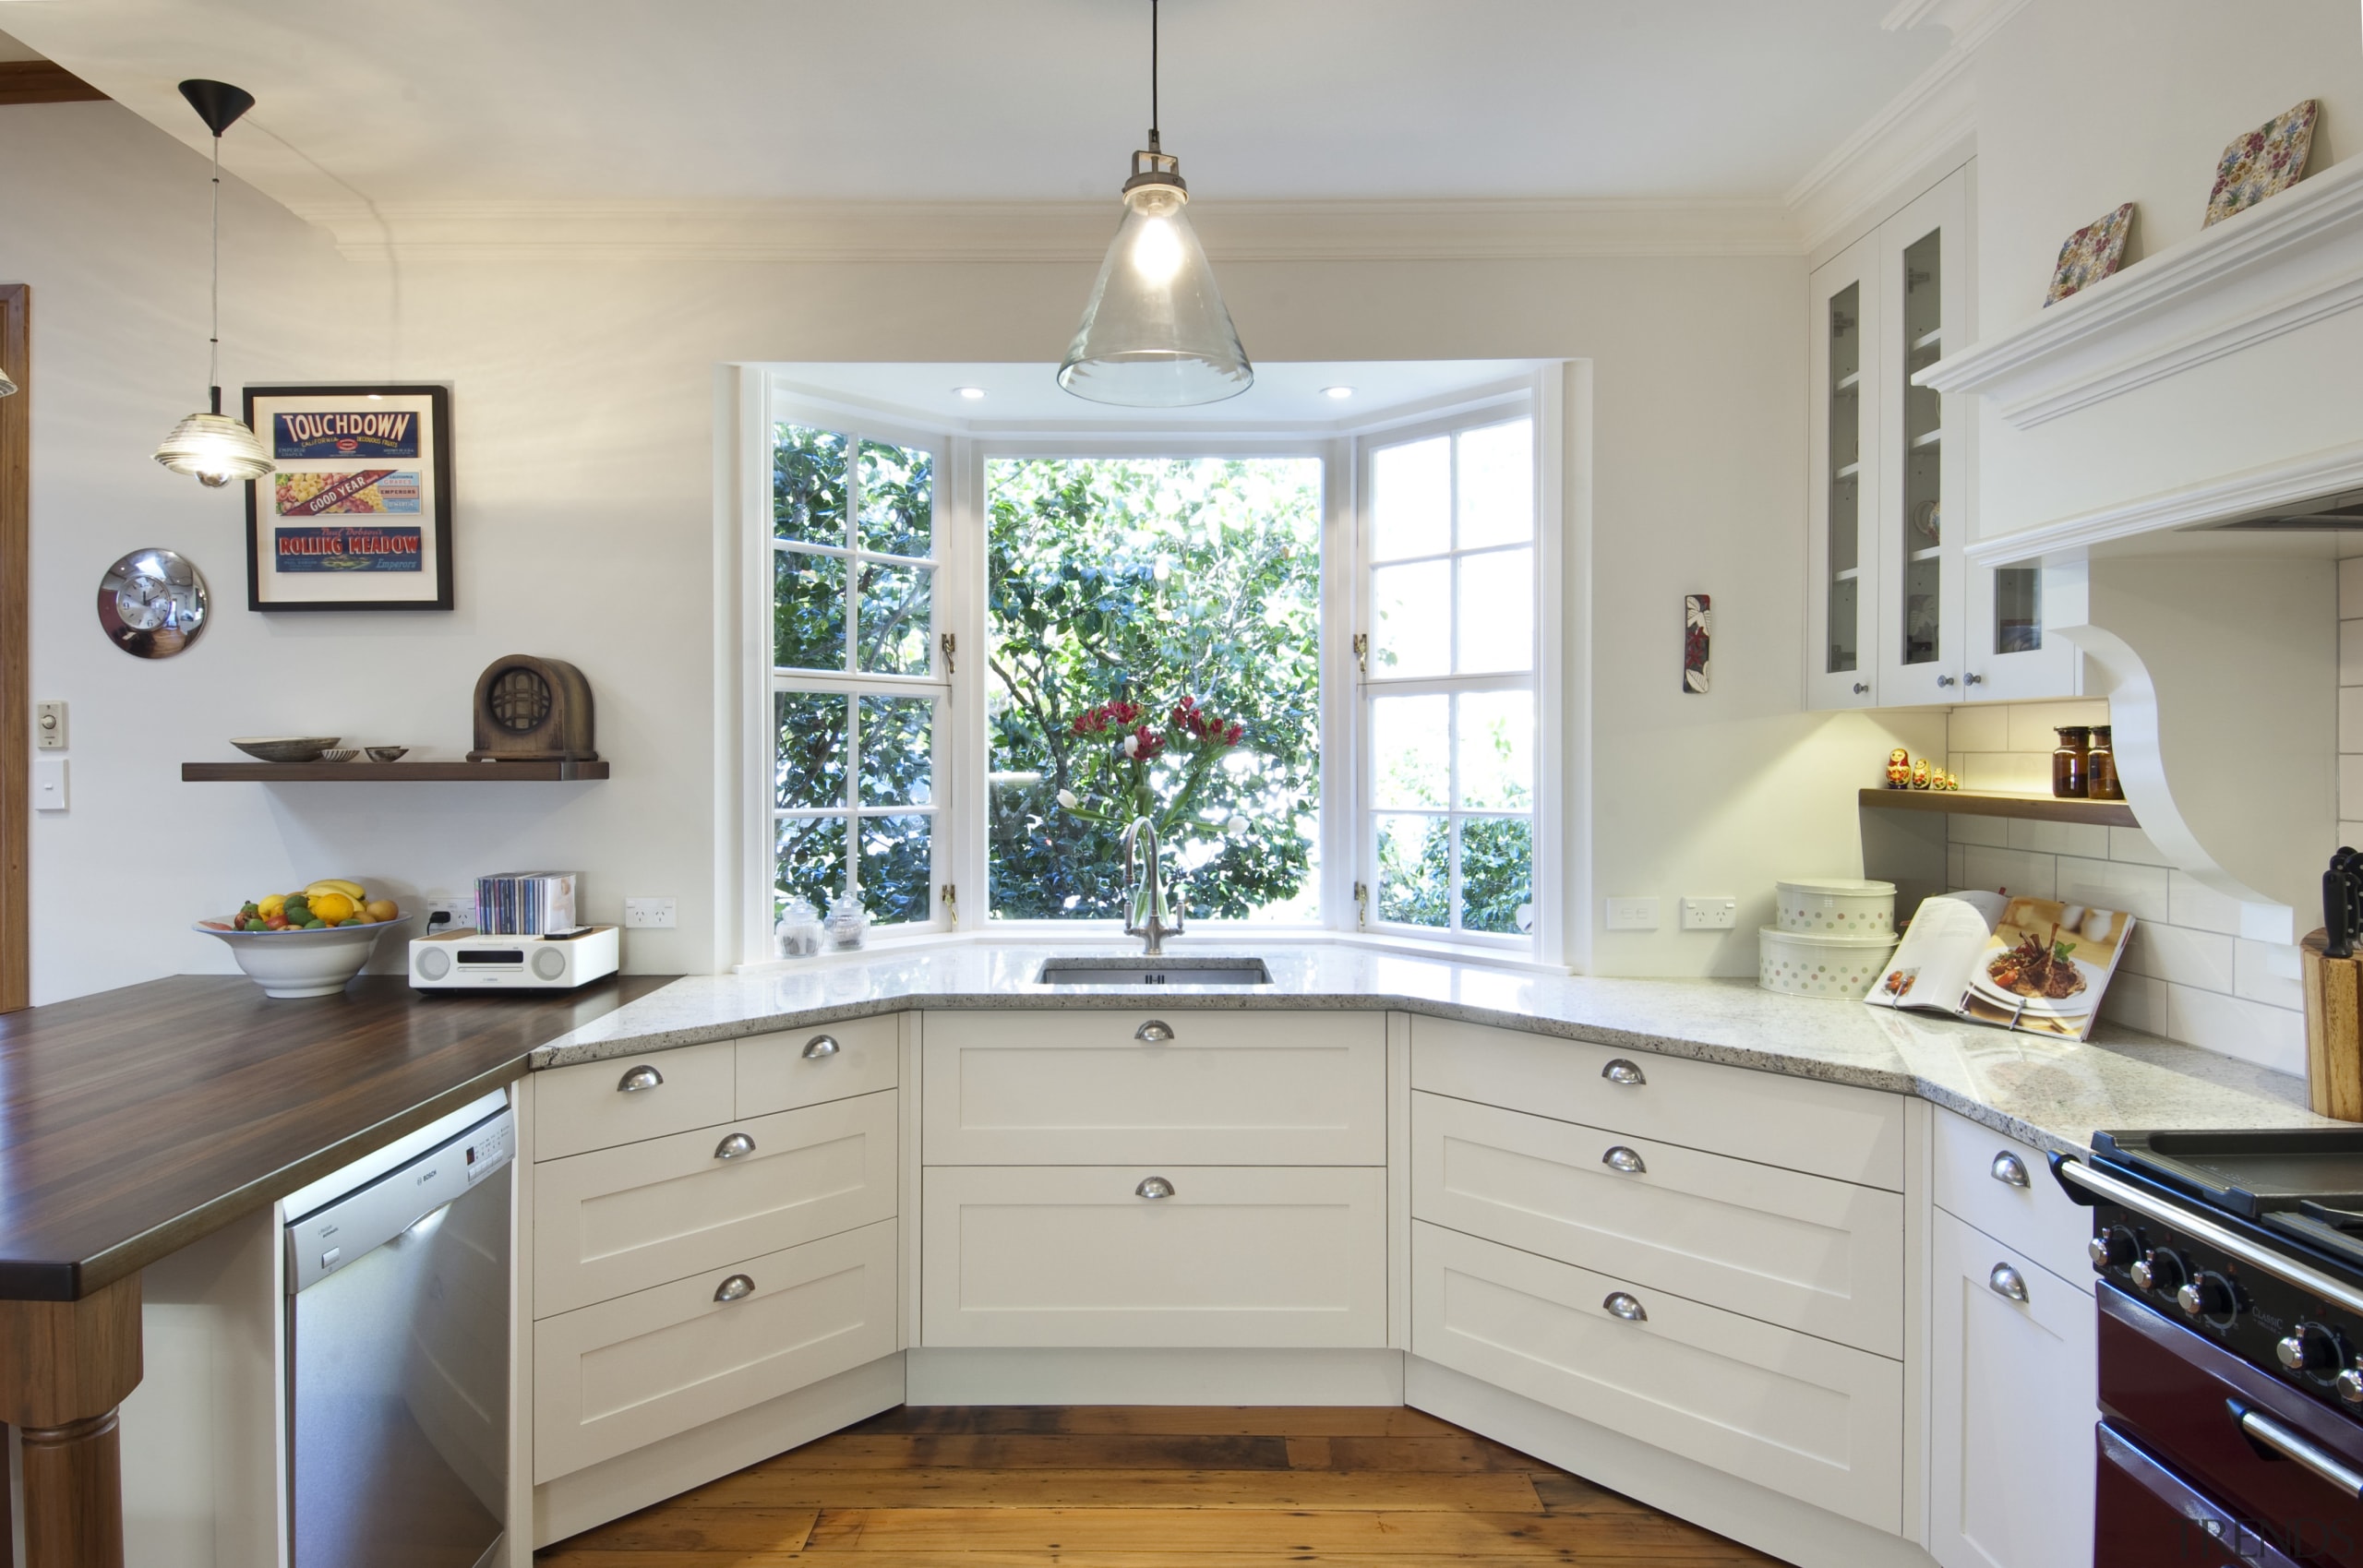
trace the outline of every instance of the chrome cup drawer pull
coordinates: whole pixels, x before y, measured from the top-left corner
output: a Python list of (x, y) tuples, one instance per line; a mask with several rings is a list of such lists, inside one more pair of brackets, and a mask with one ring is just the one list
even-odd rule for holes
[(1647, 1322), (1647, 1311), (1635, 1297), (1628, 1293), (1619, 1291), (1609, 1294), (1602, 1302), (1603, 1310), (1621, 1320), (1637, 1323)]
[(2031, 1188), (2030, 1178), (2026, 1165), (2015, 1153), (2007, 1150), (1997, 1153), (1991, 1163), (1988, 1172), (1992, 1179), (2006, 1185), (2023, 1190)]
[(734, 1302), (754, 1294), (756, 1287), (750, 1277), (743, 1274), (736, 1274), (726, 1278), (716, 1289), (713, 1299), (719, 1303)]
[(1149, 1200), (1161, 1200), (1174, 1196), (1177, 1191), (1168, 1179), (1160, 1176), (1151, 1176), (1143, 1179), (1135, 1188), (1135, 1196)]
[(661, 1086), (664, 1082), (661, 1072), (653, 1065), (642, 1064), (629, 1069), (618, 1081), (618, 1091), (621, 1093), (635, 1093)]
[(1997, 1263), (1989, 1273), (1988, 1281), (1989, 1288), (1998, 1295), (2015, 1302), (2023, 1304), (2029, 1300), (2029, 1292), (2022, 1275), (2009, 1264)]
[(1614, 1059), (1604, 1065), (1601, 1075), (1605, 1081), (1623, 1086), (1642, 1086), (1648, 1082), (1641, 1069), (1628, 1059)]
[(1601, 1163), (1613, 1170), (1626, 1174), (1645, 1174), (1647, 1168), (1644, 1160), (1632, 1149), (1622, 1145), (1610, 1147), (1601, 1156)]
[(745, 1132), (734, 1132), (726, 1136), (717, 1145), (714, 1152), (714, 1157), (721, 1160), (731, 1160), (755, 1153), (756, 1145), (754, 1140)]
[(839, 1054), (841, 1047), (839, 1042), (832, 1035), (822, 1034), (808, 1041), (801, 1053), (804, 1059), (810, 1060), (822, 1059)]
[(1163, 1020), (1151, 1019), (1145, 1022), (1135, 1030), (1134, 1040), (1146, 1043), (1170, 1043), (1176, 1038), (1175, 1030)]

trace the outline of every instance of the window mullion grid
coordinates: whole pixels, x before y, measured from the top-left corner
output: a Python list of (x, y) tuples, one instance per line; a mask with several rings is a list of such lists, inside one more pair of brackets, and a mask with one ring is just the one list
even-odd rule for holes
[(846, 772), (845, 818), (846, 828), (845, 890), (849, 896), (859, 898), (860, 810), (860, 780), (862, 755), (861, 719), (862, 695), (849, 692), (847, 696), (847, 755)]
[(850, 676), (860, 675), (859, 587), (862, 563), (859, 546), (860, 508), (860, 436), (858, 431), (845, 431), (846, 456), (845, 488), (845, 543), (846, 553), (845, 623), (846, 631), (845, 672)]
[[(1460, 808), (1462, 803), (1459, 733), (1461, 705), (1457, 693), (1447, 696), (1447, 901), (1445, 930), (1459, 934), (1463, 904), (1463, 868)], [(1459, 675), (1462, 666), (1459, 580), (1463, 565), (1461, 553), (1458, 474), (1462, 437), (1457, 432), (1448, 442), (1448, 506), (1452, 553), (1448, 584), (1452, 673)]]

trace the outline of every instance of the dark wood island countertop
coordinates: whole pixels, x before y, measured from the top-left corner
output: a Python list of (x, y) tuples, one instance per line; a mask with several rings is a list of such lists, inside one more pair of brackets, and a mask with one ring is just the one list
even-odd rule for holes
[(522, 1075), (532, 1049), (670, 982), (672, 976), (618, 976), (565, 993), (416, 992), (400, 976), (363, 976), (337, 997), (272, 1000), (244, 976), (173, 977), (0, 1016), (0, 1299), (64, 1301), (81, 1299), (369, 1151)]

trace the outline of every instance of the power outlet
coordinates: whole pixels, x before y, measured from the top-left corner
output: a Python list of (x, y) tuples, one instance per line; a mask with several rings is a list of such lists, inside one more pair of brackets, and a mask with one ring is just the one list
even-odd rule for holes
[(1606, 902), (1606, 929), (1613, 931), (1654, 931), (1660, 926), (1659, 900), (1654, 897), (1611, 897)]
[(1736, 922), (1736, 898), (1725, 896), (1685, 896), (1681, 902), (1681, 928), (1686, 930), (1725, 930), (1734, 928)]
[(624, 899), (624, 926), (629, 928), (672, 928), (676, 926), (677, 899), (671, 898), (643, 898)]
[(420, 935), (434, 935), (456, 929), (473, 928), (476, 917), (474, 899), (427, 898), (421, 901), (426, 912), (426, 925)]

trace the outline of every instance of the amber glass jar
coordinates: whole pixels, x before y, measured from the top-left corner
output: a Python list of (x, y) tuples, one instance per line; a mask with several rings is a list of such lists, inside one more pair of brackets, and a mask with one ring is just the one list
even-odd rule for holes
[(2086, 768), (2089, 798), (2117, 801), (2124, 798), (2118, 781), (2113, 756), (2112, 725), (2098, 725), (2092, 728)]
[(2057, 728), (2058, 744), (2053, 754), (2053, 795), (2061, 798), (2086, 798), (2089, 795), (2089, 749), (2092, 732), (2090, 726), (2063, 726)]

